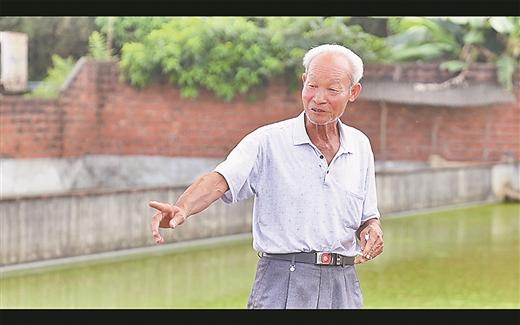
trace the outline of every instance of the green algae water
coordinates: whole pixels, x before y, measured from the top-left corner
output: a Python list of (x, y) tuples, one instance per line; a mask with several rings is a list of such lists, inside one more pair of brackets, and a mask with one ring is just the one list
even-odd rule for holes
[[(513, 203), (470, 207), (406, 217), (388, 217), (383, 219), (385, 250), (383, 254), (371, 262), (357, 266), (365, 301), (365, 308), (520, 308), (520, 260), (519, 234), (520, 204)], [(0, 308), (245, 308), (252, 283), (258, 258), (249, 238), (205, 247), (199, 247), (114, 261), (80, 264), (26, 273), (2, 275), (0, 279)]]

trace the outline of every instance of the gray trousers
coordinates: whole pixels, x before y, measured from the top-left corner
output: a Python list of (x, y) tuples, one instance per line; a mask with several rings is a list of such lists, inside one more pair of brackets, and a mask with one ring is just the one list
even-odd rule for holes
[(323, 309), (346, 308), (363, 308), (363, 298), (355, 267), (351, 265), (343, 266), (328, 266), (295, 262), (294, 271), (290, 271), (291, 261), (277, 260), (265, 257), (261, 257), (258, 263), (256, 275), (247, 307), (251, 309)]

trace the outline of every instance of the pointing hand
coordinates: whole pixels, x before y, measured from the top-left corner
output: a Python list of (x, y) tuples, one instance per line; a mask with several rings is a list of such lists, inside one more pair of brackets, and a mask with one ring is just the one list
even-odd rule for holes
[(151, 225), (152, 234), (153, 238), (157, 244), (163, 243), (164, 240), (159, 231), (159, 228), (173, 228), (184, 223), (187, 217), (185, 211), (177, 206), (166, 203), (163, 203), (154, 201), (150, 201), (149, 206), (157, 210), (155, 214), (152, 216)]

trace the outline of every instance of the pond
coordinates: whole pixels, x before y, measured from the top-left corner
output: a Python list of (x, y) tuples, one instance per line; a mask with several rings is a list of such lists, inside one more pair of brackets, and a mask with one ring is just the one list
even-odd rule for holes
[[(385, 235), (385, 251), (379, 258), (357, 267), (364, 295), (365, 308), (520, 308), (520, 256), (519, 239), (520, 204), (509, 203), (476, 206), (410, 216), (392, 216), (382, 219)], [(53, 269), (34, 270), (28, 273), (2, 275), (0, 279), (0, 308), (245, 308), (252, 283), (258, 258), (249, 238), (208, 246), (154, 253), (132, 258), (69, 265)]]

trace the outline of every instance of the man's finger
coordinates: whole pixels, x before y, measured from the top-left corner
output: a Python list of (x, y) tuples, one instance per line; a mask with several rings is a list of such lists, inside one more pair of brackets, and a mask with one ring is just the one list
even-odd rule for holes
[(160, 243), (164, 242), (164, 241), (159, 231), (159, 225), (163, 217), (161, 212), (158, 212), (152, 216), (151, 224), (152, 236), (156, 243)]
[(162, 218), (162, 214), (161, 212), (157, 212), (152, 216), (151, 221), (151, 228), (152, 232), (156, 231), (158, 232), (160, 222)]
[(183, 223), (184, 223), (185, 219), (186, 219), (182, 213), (179, 213), (179, 210), (174, 209), (173, 213), (175, 213), (169, 222), (169, 226), (172, 228), (174, 228)]
[(369, 234), (368, 239), (365, 244), (363, 251), (363, 256), (369, 259), (371, 259), (368, 257), (376, 241), (376, 239), (371, 235), (367, 232), (368, 236)]
[(171, 212), (172, 210), (172, 209), (171, 205), (168, 204), (155, 201), (150, 201), (149, 204), (149, 206), (163, 212)]
[(384, 244), (382, 240), (378, 239), (372, 250), (373, 257), (374, 256), (376, 256), (380, 255), (383, 251)]
[(358, 255), (355, 257), (354, 264), (362, 264), (366, 262), (367, 260), (366, 258), (360, 255)]

